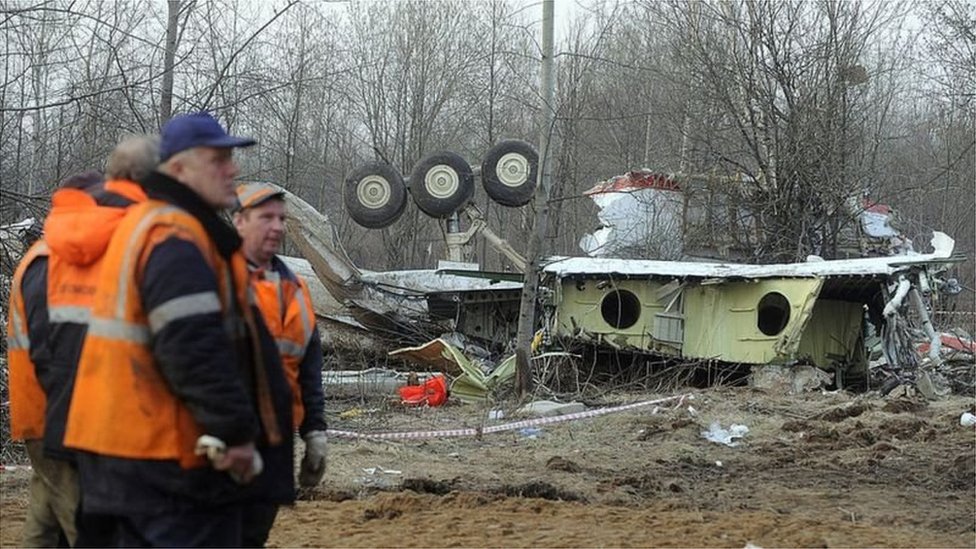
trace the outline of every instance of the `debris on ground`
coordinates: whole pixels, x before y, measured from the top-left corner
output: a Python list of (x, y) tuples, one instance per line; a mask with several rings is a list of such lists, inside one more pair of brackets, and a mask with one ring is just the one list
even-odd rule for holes
[(833, 376), (822, 370), (813, 366), (805, 365), (784, 365), (767, 364), (752, 367), (749, 381), (751, 386), (779, 393), (796, 394), (819, 390), (833, 383)]
[(719, 421), (711, 422), (709, 429), (705, 431), (701, 431), (701, 436), (707, 440), (731, 447), (736, 447), (740, 443), (734, 439), (742, 438), (750, 431), (747, 426), (740, 424), (731, 424), (728, 429), (722, 428)]
[(529, 403), (522, 407), (518, 410), (519, 414), (528, 416), (539, 417), (547, 417), (563, 415), (581, 412), (586, 410), (586, 406), (579, 402), (557, 402), (549, 400), (538, 400)]

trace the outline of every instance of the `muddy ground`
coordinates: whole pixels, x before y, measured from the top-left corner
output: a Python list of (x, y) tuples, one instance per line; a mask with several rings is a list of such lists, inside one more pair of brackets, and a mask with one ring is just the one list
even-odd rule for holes
[[(793, 396), (740, 387), (691, 390), (694, 397), (678, 407), (650, 406), (603, 416), (484, 436), (390, 441), (333, 439), (328, 477), (319, 488), (303, 494), (301, 502), (281, 512), (269, 539), (272, 546), (412, 547), (721, 546), (810, 546), (975, 547), (976, 543), (976, 497), (974, 430), (959, 425), (960, 414), (973, 408), (972, 397), (952, 397), (933, 403), (915, 399), (819, 392)], [(458, 404), (432, 409), (403, 409), (378, 400), (329, 402), (330, 428), (361, 432), (438, 430), (493, 425), (511, 421), (513, 410), (502, 407), (508, 418), (488, 421), (488, 409)], [(3, 472), (0, 544), (17, 545), (27, 504), (26, 471)], [(713, 422), (745, 424), (750, 430), (735, 448), (704, 440), (700, 433)], [(591, 408), (628, 404), (670, 395), (613, 393), (586, 402)]]

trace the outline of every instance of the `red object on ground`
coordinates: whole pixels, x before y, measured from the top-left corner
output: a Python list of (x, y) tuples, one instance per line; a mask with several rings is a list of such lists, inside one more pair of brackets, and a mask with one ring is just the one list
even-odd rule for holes
[(420, 385), (409, 385), (399, 388), (398, 390), (404, 405), (415, 406), (427, 405), (432, 407), (443, 405), (448, 400), (448, 389), (446, 381), (443, 375), (436, 375)]

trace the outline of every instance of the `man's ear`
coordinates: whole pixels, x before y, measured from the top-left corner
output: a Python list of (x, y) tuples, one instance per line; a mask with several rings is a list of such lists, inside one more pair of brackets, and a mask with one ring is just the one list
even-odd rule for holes
[(195, 153), (192, 150), (178, 152), (160, 165), (161, 171), (166, 174), (175, 179), (180, 180), (182, 175), (185, 171), (189, 156)]
[(238, 211), (233, 214), (232, 220), (235, 227), (239, 232), (242, 227), (244, 221), (244, 217), (245, 211)]

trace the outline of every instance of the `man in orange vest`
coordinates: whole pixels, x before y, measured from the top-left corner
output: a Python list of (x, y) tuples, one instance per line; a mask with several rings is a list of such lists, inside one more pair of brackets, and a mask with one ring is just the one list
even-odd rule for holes
[(77, 371), (64, 442), (78, 452), (83, 512), (115, 524), (113, 543), (122, 546), (239, 546), (241, 542), (243, 501), (252, 496), (249, 485), (256, 478), (274, 477), (293, 491), (290, 462), (286, 478), (279, 466), (264, 468), (256, 445), (291, 447), (290, 415), (278, 400), (287, 401), (287, 385), (276, 354), (265, 350), (248, 295), (248, 274), (238, 235), (216, 213), (237, 203), (233, 179), (238, 173), (232, 149), (254, 145), (254, 139), (231, 136), (209, 113), (175, 116), (161, 129), (160, 166), (139, 182), (149, 199), (130, 209), (111, 239), (103, 259), (87, 333)]
[(147, 137), (132, 137), (122, 141), (108, 158), (106, 182), (98, 172), (88, 172), (66, 179), (52, 198), (52, 209), (44, 224), (45, 238), (37, 242), (23, 258), (15, 276), (10, 298), (11, 312), (8, 322), (12, 438), (24, 440), (33, 468), (31, 483), (31, 502), (24, 528), (23, 545), (34, 547), (55, 547), (64, 542), (75, 545), (86, 526), (75, 522), (79, 497), (78, 481), (73, 454), (64, 448), (62, 441), (75, 370), (85, 333), (100, 258), (113, 231), (129, 206), (146, 199), (141, 190), (132, 180), (145, 175), (156, 165), (158, 154), (155, 141)]
[[(305, 450), (298, 477), (301, 486), (310, 487), (319, 484), (325, 472), (327, 456), (326, 428), (322, 382), (323, 355), (309, 290), (304, 280), (292, 272), (277, 255), (284, 237), (286, 210), (283, 190), (269, 184), (251, 183), (237, 186), (239, 204), (233, 218), (234, 224), (242, 240), (242, 250), (248, 261), (251, 288), (265, 324), (275, 340), (291, 391), (293, 428), (297, 430), (305, 442)], [(261, 546), (265, 543), (277, 512), (277, 505), (259, 502), (249, 506), (246, 512), (245, 546)]]

